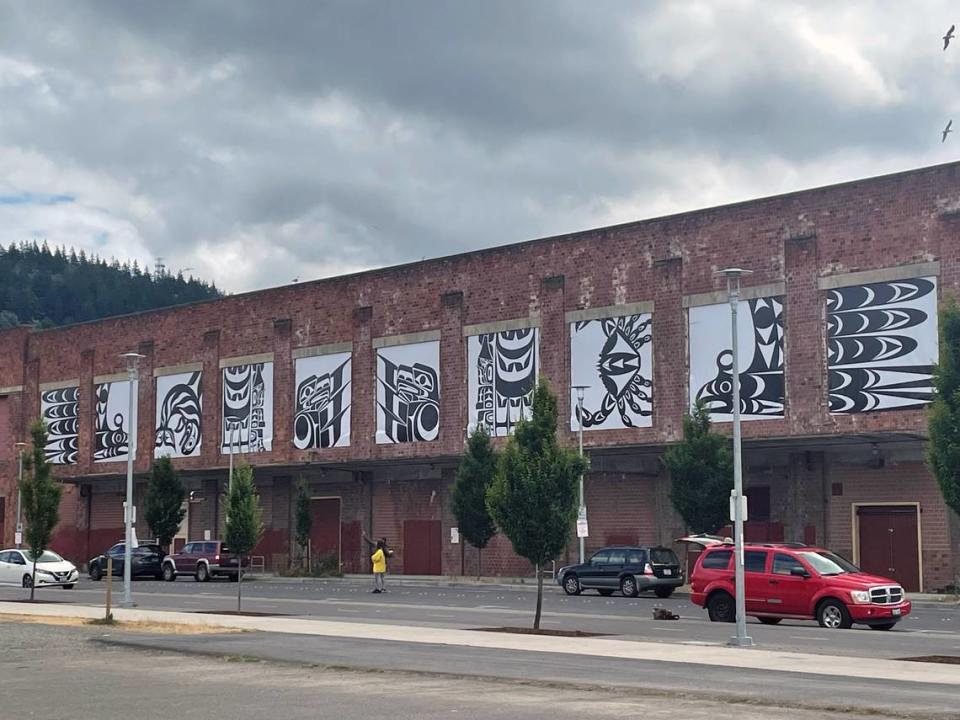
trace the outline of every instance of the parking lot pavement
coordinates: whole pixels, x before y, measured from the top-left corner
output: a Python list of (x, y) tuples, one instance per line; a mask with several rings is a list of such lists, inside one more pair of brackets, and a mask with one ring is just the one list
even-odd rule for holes
[[(533, 595), (528, 590), (499, 586), (450, 586), (446, 583), (406, 582), (399, 578), (389, 578), (387, 595), (371, 595), (368, 580), (335, 579), (305, 583), (244, 582), (244, 608), (251, 611), (330, 620), (455, 628), (530, 625), (533, 613)], [(554, 629), (574, 629), (637, 640), (716, 645), (726, 643), (731, 627), (708, 622), (703, 611), (682, 595), (664, 601), (648, 595), (633, 599), (616, 596), (606, 598), (590, 593), (567, 597), (557, 588), (545, 594), (543, 627)], [(838, 653), (868, 657), (900, 657), (925, 654), (960, 654), (960, 612), (952, 606), (919, 607), (892, 632), (878, 632), (865, 629), (827, 632), (812, 622), (786, 621), (773, 628), (751, 621), (748, 628), (755, 640), (764, 648), (830, 654)], [(233, 609), (237, 585), (227, 582), (198, 583), (184, 578), (172, 583), (143, 580), (134, 582), (133, 595), (140, 607), (192, 611)], [(105, 582), (95, 583), (85, 579), (73, 590), (43, 589), (40, 598), (96, 605), (104, 603)], [(676, 622), (653, 621), (653, 607), (666, 607), (682, 618)], [(23, 598), (25, 591), (16, 588), (0, 588), (0, 600)]]

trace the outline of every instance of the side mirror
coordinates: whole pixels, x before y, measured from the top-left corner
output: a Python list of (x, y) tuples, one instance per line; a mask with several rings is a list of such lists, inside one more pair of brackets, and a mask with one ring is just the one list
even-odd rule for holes
[(790, 573), (791, 576), (796, 576), (806, 578), (810, 577), (810, 573), (806, 569), (802, 567), (792, 567)]

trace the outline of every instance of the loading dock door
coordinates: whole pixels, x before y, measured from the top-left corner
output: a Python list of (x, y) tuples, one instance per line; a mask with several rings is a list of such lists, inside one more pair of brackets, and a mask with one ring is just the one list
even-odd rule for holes
[(339, 568), (341, 553), (341, 503), (340, 498), (312, 498), (311, 503), (311, 511), (312, 521), (310, 537), (312, 561), (316, 563), (325, 556), (332, 554), (336, 556)]
[(892, 578), (901, 584), (906, 591), (920, 591), (920, 578), (918, 528), (918, 507), (914, 505), (893, 506), (877, 505), (864, 505), (857, 508), (859, 553), (860, 568), (865, 572)]
[(405, 520), (403, 527), (404, 534), (403, 555), (403, 574), (410, 575), (442, 575), (441, 521), (437, 520)]

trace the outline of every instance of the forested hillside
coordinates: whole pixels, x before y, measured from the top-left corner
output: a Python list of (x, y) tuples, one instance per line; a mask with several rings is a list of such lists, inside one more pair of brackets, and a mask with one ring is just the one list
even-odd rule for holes
[(0, 328), (24, 323), (46, 328), (217, 297), (221, 295), (215, 286), (193, 278), (185, 279), (181, 274), (157, 273), (142, 270), (135, 261), (132, 265), (101, 259), (61, 248), (51, 251), (47, 245), (32, 243), (0, 247)]

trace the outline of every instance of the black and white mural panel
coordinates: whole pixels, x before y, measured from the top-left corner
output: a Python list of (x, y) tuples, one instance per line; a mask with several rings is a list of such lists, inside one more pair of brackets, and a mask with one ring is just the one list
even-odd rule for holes
[[(113, 462), (126, 461), (131, 443), (131, 431), (136, 434), (137, 420), (137, 404), (138, 382), (122, 381), (94, 384), (95, 417), (95, 437), (94, 458), (95, 462)], [(134, 400), (132, 418), (130, 412), (131, 392)], [(136, 447), (136, 437), (134, 433), (132, 446)]]
[(273, 426), (273, 362), (262, 362), (223, 367), (222, 425), (221, 454), (266, 452), (272, 450)]
[(76, 464), (78, 460), (78, 436), (79, 422), (78, 415), (79, 387), (67, 387), (40, 391), (41, 420), (45, 423), (48, 433), (45, 454), (47, 461), (53, 464)]
[(156, 378), (156, 398), (155, 457), (199, 457), (201, 449), (202, 393), (200, 370), (195, 372), (160, 376)]
[[(783, 417), (785, 396), (783, 296), (771, 296), (740, 301), (737, 305), (737, 322), (741, 417), (745, 420), (757, 420)], [(691, 407), (700, 399), (710, 410), (712, 419), (721, 422), (733, 420), (731, 312), (729, 303), (720, 303), (689, 308), (689, 398)]]
[(571, 406), (570, 428), (575, 431), (580, 428), (579, 409), (575, 386), (586, 386), (583, 392), (583, 413), (582, 422), (584, 431), (638, 427), (651, 427), (652, 420), (652, 319), (650, 314), (635, 314), (575, 322), (570, 324), (571, 352)]
[(438, 436), (440, 420), (440, 389), (439, 385), (440, 347), (439, 340), (379, 348), (377, 352), (377, 420), (376, 443), (385, 444), (435, 440)]
[(322, 448), (345, 447), (350, 445), (352, 353), (345, 352), (300, 358), (295, 361), (295, 393), (294, 446), (301, 450)]
[(507, 436), (520, 417), (530, 417), (533, 391), (536, 385), (539, 368), (539, 328), (526, 328), (468, 336), (468, 432), (472, 432), (481, 422), (493, 436)]
[(922, 407), (933, 399), (932, 369), (938, 358), (937, 281), (935, 276), (838, 288), (827, 291), (827, 313), (829, 406), (831, 413), (843, 414)]

